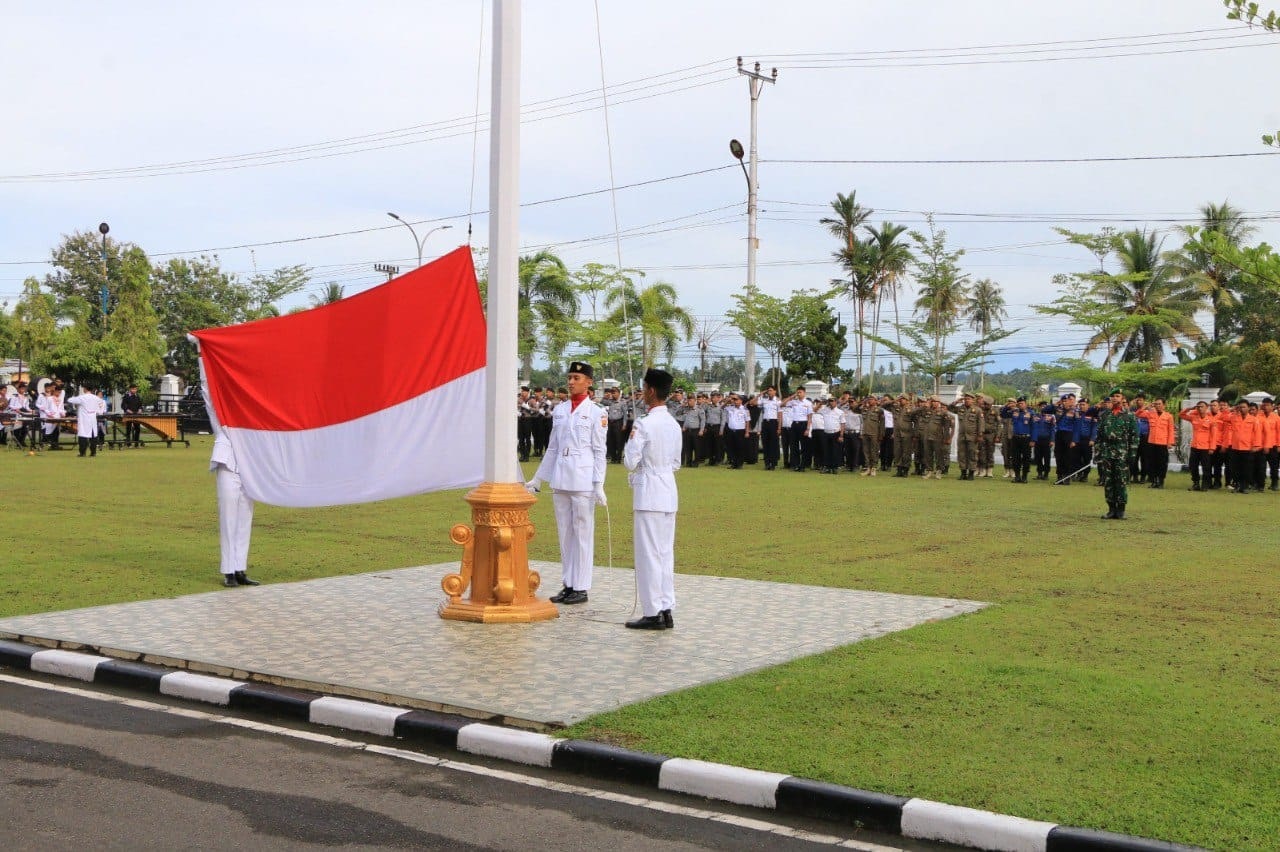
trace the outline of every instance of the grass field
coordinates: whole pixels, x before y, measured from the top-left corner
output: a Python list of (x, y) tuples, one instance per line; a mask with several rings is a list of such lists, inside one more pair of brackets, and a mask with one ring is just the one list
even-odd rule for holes
[[(1280, 494), (1188, 493), (1185, 475), (1171, 474), (1167, 490), (1132, 489), (1128, 522), (1103, 522), (1101, 488), (1015, 485), (1001, 479), (943, 482), (706, 468), (681, 472), (677, 567), (682, 572), (983, 600), (995, 604), (981, 613), (934, 623), (728, 681), (670, 695), (589, 720), (569, 732), (655, 752), (741, 765), (1023, 816), (1226, 849), (1280, 849)], [(0, 616), (209, 591), (217, 582), (216, 516), (207, 440), (189, 448), (114, 451), (81, 461), (73, 452), (29, 456), (0, 448), (8, 561), (0, 577)], [(371, 505), (317, 510), (257, 509), (250, 573), (268, 583), (454, 560), (459, 552), (446, 535), (452, 523), (469, 520), (469, 509), (457, 492)], [(630, 498), (620, 468), (609, 468), (615, 564), (631, 563)], [(533, 558), (558, 559), (549, 499), (534, 507)], [(604, 514), (600, 513), (596, 560), (607, 561)], [(788, 625), (760, 624), (760, 643)]]

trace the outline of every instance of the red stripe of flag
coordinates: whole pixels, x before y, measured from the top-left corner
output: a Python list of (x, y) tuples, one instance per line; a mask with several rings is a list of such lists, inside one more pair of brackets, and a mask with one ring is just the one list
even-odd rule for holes
[(322, 307), (295, 314), (197, 332), (211, 397), (221, 425), (259, 430), (292, 431), (318, 428), (353, 420), (406, 401), (484, 367), (486, 358), (486, 327), (469, 247), (464, 246), (429, 264), (378, 287)]

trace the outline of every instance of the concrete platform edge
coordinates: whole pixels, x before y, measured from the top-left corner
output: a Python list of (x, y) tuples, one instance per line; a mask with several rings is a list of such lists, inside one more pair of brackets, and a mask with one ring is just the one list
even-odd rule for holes
[[(415, 708), (398, 708), (282, 686), (227, 680), (220, 699), (165, 691), (164, 675), (186, 671), (143, 663), (130, 663), (86, 653), (80, 659), (42, 671), (32, 663), (49, 648), (0, 638), (0, 666), (210, 703), (303, 721), (320, 726), (352, 730), (330, 723), (337, 716), (355, 725), (354, 730), (375, 734), (390, 729), (396, 738), (466, 752), (458, 742), (483, 740), (485, 756), (660, 789), (661, 767), (676, 760), (686, 774), (705, 765), (704, 777), (687, 779), (707, 798), (741, 803), (740, 776), (750, 775), (756, 782), (773, 775), (773, 790), (758, 799), (761, 809), (869, 828), (909, 837), (941, 839), (966, 836), (968, 845), (993, 852), (1201, 852), (1197, 847), (1096, 830), (1034, 822), (1022, 818), (735, 767), (639, 752), (581, 740), (552, 739), (549, 754), (525, 741), (542, 736)], [(342, 698), (342, 714), (332, 713), (334, 698)], [(78, 652), (59, 651), (60, 660)], [(904, 827), (903, 811), (911, 816)]]

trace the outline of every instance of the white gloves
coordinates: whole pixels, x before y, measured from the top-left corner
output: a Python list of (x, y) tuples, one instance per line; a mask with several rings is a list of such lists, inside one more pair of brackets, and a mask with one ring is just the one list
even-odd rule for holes
[(531, 494), (537, 494), (540, 490), (541, 481), (536, 477), (526, 482), (524, 488)]
[(601, 483), (595, 485), (593, 496), (596, 503), (601, 506), (607, 506), (607, 499), (603, 488), (603, 484)]

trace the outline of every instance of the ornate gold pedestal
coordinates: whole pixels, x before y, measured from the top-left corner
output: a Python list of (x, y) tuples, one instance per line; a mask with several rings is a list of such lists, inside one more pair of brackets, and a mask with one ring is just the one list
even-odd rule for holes
[[(440, 584), (449, 598), (440, 608), (439, 615), (443, 619), (490, 623), (524, 623), (558, 618), (558, 610), (550, 601), (537, 599), (534, 594), (540, 583), (540, 575), (528, 567), (527, 541), (533, 537), (534, 529), (528, 519), (528, 509), (536, 500), (519, 483), (482, 483), (464, 498), (472, 505), (474, 530), (461, 523), (451, 529), (451, 539), (464, 547), (460, 573), (447, 575)], [(461, 599), (469, 585), (471, 591), (469, 600)]]

